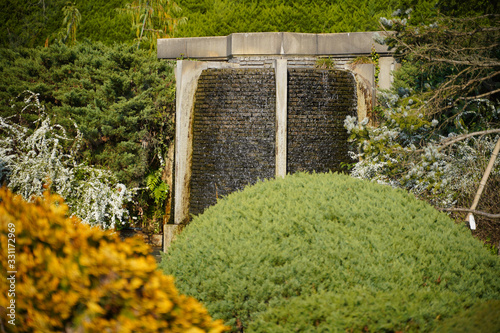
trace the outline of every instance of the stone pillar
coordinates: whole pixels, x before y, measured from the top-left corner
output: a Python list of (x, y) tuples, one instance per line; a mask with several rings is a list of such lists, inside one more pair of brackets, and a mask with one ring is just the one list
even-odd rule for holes
[(165, 252), (167, 252), (172, 242), (175, 238), (179, 229), (179, 225), (173, 224), (166, 224), (165, 223), (163, 233), (164, 231), (163, 250)]
[(287, 170), (287, 59), (277, 59), (275, 62), (276, 97), (276, 168), (275, 177), (285, 177)]
[(379, 83), (378, 85), (379, 89), (390, 89), (393, 81), (393, 76), (392, 72), (398, 69), (398, 65), (393, 57), (380, 57), (379, 62), (380, 71), (379, 74)]
[(176, 82), (176, 123), (175, 146), (175, 178), (174, 224), (180, 224), (188, 215), (189, 190), (190, 172), (190, 166), (192, 147), (192, 129), (194, 96), (196, 89), (198, 76), (201, 74), (202, 68), (198, 70), (196, 68), (204, 63), (180, 60), (176, 64), (175, 72)]

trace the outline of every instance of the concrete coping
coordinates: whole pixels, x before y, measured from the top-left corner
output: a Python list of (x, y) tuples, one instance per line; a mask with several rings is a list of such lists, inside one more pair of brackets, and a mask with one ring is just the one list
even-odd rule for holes
[(252, 56), (318, 56), (346, 56), (369, 55), (373, 47), (382, 56), (392, 54), (385, 45), (381, 45), (375, 42), (374, 35), (377, 33), (383, 36), (384, 32), (363, 32), (318, 34), (308, 33), (272, 32), (263, 32), (259, 33), (234, 33), (227, 36), (179, 38), (158, 39), (157, 56), (162, 59), (190, 59), (224, 61), (235, 57)]

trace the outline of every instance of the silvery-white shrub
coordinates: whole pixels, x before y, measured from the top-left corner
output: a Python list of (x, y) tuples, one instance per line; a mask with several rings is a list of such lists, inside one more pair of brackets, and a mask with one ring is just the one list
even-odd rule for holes
[[(105, 228), (113, 228), (116, 223), (123, 223), (128, 216), (128, 211), (124, 207), (127, 201), (132, 200), (133, 192), (124, 185), (119, 183), (111, 172), (86, 165), (77, 161), (76, 154), (82, 141), (82, 136), (76, 127), (77, 133), (76, 139), (71, 139), (67, 136), (65, 128), (53, 123), (38, 100), (38, 95), (30, 91), (25, 91), (24, 106), (21, 112), (25, 111), (28, 107), (36, 109), (40, 115), (37, 129), (30, 133), (29, 129), (13, 122), (8, 118), (0, 117), (0, 182), (23, 196), (27, 200), (31, 200), (35, 196), (40, 196), (48, 187), (63, 197), (70, 208), (71, 213), (81, 218), (82, 222)], [(63, 141), (73, 144), (70, 148), (64, 148)]]
[[(351, 175), (357, 178), (368, 179), (376, 182), (406, 189), (418, 196), (426, 199), (438, 207), (447, 208), (453, 207), (458, 194), (475, 193), (499, 135), (471, 137), (457, 142), (443, 150), (442, 145), (458, 135), (452, 134), (429, 141), (423, 147), (418, 143), (439, 124), (437, 120), (428, 121), (412, 134), (408, 134), (400, 125), (406, 122), (400, 120), (410, 116), (395, 109), (387, 109), (382, 124), (377, 127), (372, 127), (363, 122), (358, 122), (356, 118), (348, 116), (344, 122), (344, 126), (351, 135), (351, 141), (356, 143), (357, 151), (349, 153), (356, 162), (351, 171)], [(496, 159), (492, 173), (500, 176), (500, 159)], [(389, 105), (398, 97), (393, 97), (386, 96)]]

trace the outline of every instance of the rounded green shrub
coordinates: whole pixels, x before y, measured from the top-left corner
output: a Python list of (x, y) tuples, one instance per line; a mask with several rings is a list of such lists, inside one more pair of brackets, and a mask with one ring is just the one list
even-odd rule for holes
[(261, 182), (226, 197), (194, 219), (178, 237), (162, 260), (160, 267), (168, 274), (175, 276), (179, 290), (200, 300), (215, 318), (222, 318), (237, 331), (271, 332), (402, 331), (430, 331), (443, 320), (480, 301), (500, 298), (500, 259), (485, 250), (480, 242), (472, 238), (466, 227), (454, 223), (449, 217), (403, 191), (338, 174), (307, 174), (299, 173), (285, 178)]
[(479, 303), (468, 309), (462, 311), (453, 317), (446, 320), (438, 326), (435, 332), (438, 333), (458, 333), (481, 332), (500, 332), (500, 300), (490, 300), (488, 301)]
[(350, 288), (343, 292), (321, 292), (312, 295), (295, 297), (275, 307), (271, 307), (251, 322), (248, 331), (253, 332), (270, 332), (277, 333), (300, 332), (405, 332), (430, 331), (438, 333), (479, 332), (500, 332), (500, 300), (491, 300), (476, 304), (469, 309), (462, 311), (442, 322), (442, 316), (458, 311), (469, 301), (453, 292), (440, 292), (436, 295), (433, 290), (422, 290), (415, 292), (409, 292), (403, 289), (386, 292), (374, 291), (361, 286)]

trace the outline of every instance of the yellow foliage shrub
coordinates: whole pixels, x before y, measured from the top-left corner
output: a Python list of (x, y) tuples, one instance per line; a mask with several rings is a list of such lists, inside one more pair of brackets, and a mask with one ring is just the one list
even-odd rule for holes
[[(1, 247), (0, 260), (1, 264), (0, 301), (2, 316), (0, 331), (17, 332), (170, 332), (212, 333), (222, 332), (226, 329), (221, 321), (214, 321), (203, 306), (195, 299), (179, 294), (174, 286), (173, 278), (158, 271), (155, 260), (149, 253), (149, 247), (137, 238), (129, 238), (122, 242), (116, 234), (81, 224), (76, 217), (66, 218), (67, 208), (60, 196), (49, 194), (29, 204), (3, 187), (0, 191), (0, 241)], [(15, 278), (8, 280), (6, 276)]]

